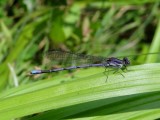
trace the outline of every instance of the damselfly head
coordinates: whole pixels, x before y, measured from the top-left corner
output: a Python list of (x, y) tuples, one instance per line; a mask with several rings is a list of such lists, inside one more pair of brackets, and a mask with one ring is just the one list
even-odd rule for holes
[(130, 64), (130, 62), (128, 58), (126, 56), (125, 58), (124, 56), (123, 61), (126, 66)]

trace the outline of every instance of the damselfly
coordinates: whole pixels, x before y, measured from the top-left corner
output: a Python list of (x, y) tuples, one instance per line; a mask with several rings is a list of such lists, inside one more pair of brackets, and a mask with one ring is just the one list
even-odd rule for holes
[[(89, 55), (79, 54), (74, 53), (65, 51), (53, 50), (54, 51), (50, 51), (45, 54), (45, 58), (51, 62), (48, 63), (55, 63), (53, 64), (49, 64), (49, 66), (56, 65), (54, 64), (59, 64), (65, 67), (56, 68), (52, 69), (40, 70), (33, 70), (29, 73), (34, 74), (36, 74), (49, 73), (61, 71), (68, 70), (76, 69), (81, 68), (98, 67), (105, 67), (104, 75), (107, 71), (105, 70), (108, 68), (114, 68), (115, 72), (113, 73), (119, 73), (124, 77), (119, 70), (123, 70), (122, 71), (126, 70), (128, 65), (130, 65), (130, 60), (126, 57), (124, 57), (121, 59), (114, 57), (107, 58), (103, 57), (93, 56)], [(151, 54), (160, 54), (158, 53), (148, 53)], [(147, 54), (140, 54), (143, 55), (149, 55)], [(105, 79), (108, 79), (108, 75), (107, 73), (107, 78)]]
[(49, 51), (45, 56), (50, 60), (54, 62), (58, 62), (60, 64), (65, 64), (66, 66), (68, 65), (69, 67), (58, 68), (54, 69), (42, 70), (33, 70), (29, 73), (33, 74), (37, 74), (48, 73), (61, 71), (65, 70), (69, 70), (81, 68), (98, 67), (113, 68), (117, 69), (117, 72), (119, 69), (123, 70), (127, 69), (126, 68), (130, 63), (129, 59), (126, 57), (122, 58), (124, 59), (119, 59), (114, 57), (108, 58), (95, 56), (80, 54), (73, 53), (64, 51), (59, 51), (55, 50), (53, 51)]

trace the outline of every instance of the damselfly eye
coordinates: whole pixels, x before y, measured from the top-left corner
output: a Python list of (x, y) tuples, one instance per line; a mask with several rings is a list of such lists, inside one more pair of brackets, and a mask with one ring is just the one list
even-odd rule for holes
[(127, 65), (131, 64), (130, 63), (129, 59), (125, 57), (126, 58), (123, 58), (124, 63)]

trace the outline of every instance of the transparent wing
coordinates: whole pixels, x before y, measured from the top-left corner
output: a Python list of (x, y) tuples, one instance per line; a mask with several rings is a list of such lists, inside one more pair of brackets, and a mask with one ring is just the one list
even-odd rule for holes
[(81, 65), (87, 64), (100, 63), (106, 59), (103, 57), (99, 57), (88, 55), (74, 53), (65, 51), (53, 50), (54, 51), (50, 51), (45, 54), (45, 56), (47, 59), (47, 64), (54, 65), (61, 65), (67, 67), (65, 66)]

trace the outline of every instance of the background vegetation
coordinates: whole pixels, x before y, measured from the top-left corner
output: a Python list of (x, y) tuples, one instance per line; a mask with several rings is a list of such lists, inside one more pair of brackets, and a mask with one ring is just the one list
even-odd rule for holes
[(81, 53), (107, 57), (108, 56), (127, 56), (145, 53), (160, 52), (160, 2), (157, 0), (136, 0), (132, 1), (124, 0), (113, 1), (97, 0), (80, 1), (66, 0), (56, 0), (52, 1), (48, 0), (1, 0), (0, 3), (0, 86), (0, 120), (17, 118), (24, 120), (37, 120), (70, 119), (137, 119), (155, 119), (160, 118), (160, 93), (160, 64), (157, 62), (160, 61), (160, 54), (150, 55), (143, 55), (131, 56), (132, 63), (127, 72), (123, 73), (125, 78), (118, 74), (110, 73), (106, 83), (106, 76), (103, 74), (104, 68), (99, 68), (83, 69), (70, 72), (66, 71), (57, 73), (31, 76), (29, 73), (32, 69), (42, 69), (46, 68), (43, 56), (44, 52), (54, 49), (59, 49)]

